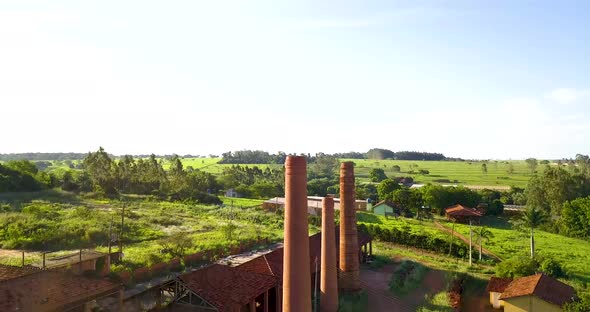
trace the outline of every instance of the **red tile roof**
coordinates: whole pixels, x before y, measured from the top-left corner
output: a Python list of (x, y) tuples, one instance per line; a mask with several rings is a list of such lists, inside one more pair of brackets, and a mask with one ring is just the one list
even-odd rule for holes
[(236, 307), (240, 307), (247, 304), (266, 291), (278, 285), (277, 278), (272, 276), (250, 272), (236, 268), (231, 267), (218, 264), (214, 264), (199, 270), (179, 276), (179, 278), (190, 290), (215, 307), (220, 311), (232, 311)]
[[(271, 275), (277, 277), (281, 283), (282, 282), (283, 268), (283, 247), (275, 249), (271, 252), (244, 263), (238, 266), (239, 269), (245, 270), (250, 272)], [(321, 263), (321, 233), (317, 233), (309, 237), (310, 255), (310, 270), (312, 274), (316, 271), (316, 267), (315, 262), (317, 257), (318, 270)], [(358, 232), (358, 248), (372, 240), (371, 236), (366, 233)], [(339, 253), (339, 229), (338, 225), (335, 229), (335, 242), (337, 256)]]
[(20, 277), (35, 273), (40, 272), (40, 269), (32, 266), (25, 266), (23, 267), (0, 264), (0, 281), (10, 280), (11, 279)]
[(456, 216), (465, 217), (481, 217), (482, 215), (481, 213), (471, 208), (468, 208), (458, 204), (445, 209), (446, 214), (451, 216), (458, 217)]
[(571, 302), (575, 295), (575, 291), (574, 288), (542, 273), (540, 273), (535, 275), (523, 277), (515, 280), (507, 287), (501, 295), (500, 299), (505, 300), (521, 296), (534, 295), (545, 301), (556, 305), (561, 306), (568, 302)]
[(0, 282), (0, 311), (63, 311), (80, 305), (92, 300), (117, 292), (122, 287), (106, 280), (92, 279), (60, 272), (50, 271), (43, 271), (38, 273)]
[(513, 280), (512, 278), (491, 277), (486, 289), (487, 292), (496, 292), (503, 293), (506, 288)]

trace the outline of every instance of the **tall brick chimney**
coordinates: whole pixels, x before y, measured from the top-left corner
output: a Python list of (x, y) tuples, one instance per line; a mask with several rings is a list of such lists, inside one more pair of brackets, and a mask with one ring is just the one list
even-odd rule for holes
[(334, 211), (334, 199), (331, 197), (327, 197), (322, 200), (322, 213), (321, 246), (321, 272), (320, 289), (321, 293), (320, 302), (320, 312), (338, 312), (338, 294), (337, 271), (337, 262), (336, 255), (335, 234)]
[(355, 205), (355, 185), (354, 168), (352, 162), (342, 162), (340, 169), (340, 247), (339, 261), (340, 272), (339, 287), (344, 290), (349, 291), (355, 291), (360, 289), (359, 268), (359, 255), (357, 229)]
[(307, 209), (307, 184), (306, 161), (305, 157), (299, 156), (288, 156), (285, 163), (285, 204), (284, 227), (283, 300), (283, 312), (311, 312), (311, 279), (310, 258)]

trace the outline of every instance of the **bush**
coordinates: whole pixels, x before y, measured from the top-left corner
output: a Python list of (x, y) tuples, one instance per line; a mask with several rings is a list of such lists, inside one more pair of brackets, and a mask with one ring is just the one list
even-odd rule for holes
[(549, 258), (543, 260), (540, 265), (540, 271), (546, 274), (547, 275), (554, 277), (554, 278), (565, 277), (565, 274), (560, 264), (560, 263), (553, 259)]
[(407, 260), (404, 260), (396, 269), (392, 274), (392, 278), (389, 284), (390, 290), (397, 294), (406, 294), (411, 291), (419, 287), (424, 277), (428, 270), (428, 268), (419, 263)]
[(531, 258), (525, 255), (516, 256), (501, 262), (496, 267), (496, 275), (500, 277), (505, 277), (516, 278), (535, 274), (539, 266), (537, 260)]

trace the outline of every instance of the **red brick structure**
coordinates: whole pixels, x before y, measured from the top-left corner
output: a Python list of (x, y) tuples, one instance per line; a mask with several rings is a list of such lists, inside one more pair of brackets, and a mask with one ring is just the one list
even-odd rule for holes
[(321, 264), (320, 295), (320, 311), (325, 312), (334, 312), (338, 311), (338, 294), (337, 271), (336, 246), (334, 216), (334, 201), (332, 197), (325, 197), (322, 202), (322, 221), (321, 244)]
[(285, 191), (286, 197), (284, 223), (284, 248), (283, 271), (283, 312), (311, 312), (311, 276), (302, 272), (310, 272), (310, 263), (304, 259), (309, 259), (310, 248), (309, 250), (307, 211), (307, 183), (306, 160), (304, 156), (288, 156), (285, 163)]
[(360, 289), (359, 264), (359, 258), (358, 239), (356, 217), (356, 212), (354, 208), (355, 196), (355, 189), (354, 164), (351, 162), (342, 162), (340, 170), (340, 198), (341, 202), (340, 217), (340, 246), (339, 265), (340, 271), (339, 288), (348, 291), (355, 291)]

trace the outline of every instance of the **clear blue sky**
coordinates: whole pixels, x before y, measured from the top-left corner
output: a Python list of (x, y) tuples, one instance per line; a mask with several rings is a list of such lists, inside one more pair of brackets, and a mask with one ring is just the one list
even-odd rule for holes
[(292, 152), (322, 152), (365, 151), (372, 147), (437, 152), (454, 157), (512, 159), (529, 157), (548, 158), (574, 157), (576, 153), (590, 153), (590, 61), (590, 1), (172, 1), (0, 1), (0, 152), (57, 151), (85, 152), (103, 146), (113, 154), (140, 153), (218, 154), (229, 150), (252, 149)]

